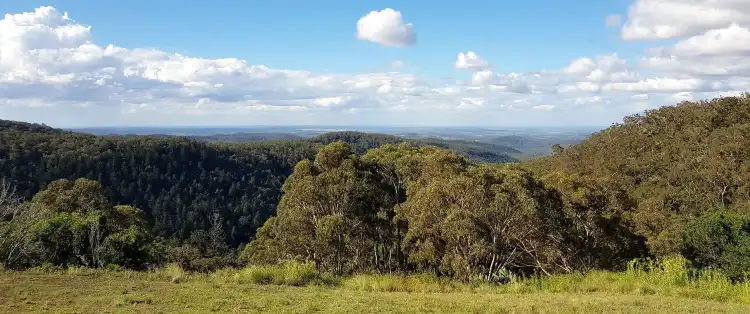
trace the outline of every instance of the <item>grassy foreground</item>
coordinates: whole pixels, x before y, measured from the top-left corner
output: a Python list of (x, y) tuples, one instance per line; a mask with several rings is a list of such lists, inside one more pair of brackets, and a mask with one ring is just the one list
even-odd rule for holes
[(467, 285), (427, 276), (402, 277), (377, 275), (363, 275), (337, 280), (322, 276), (304, 263), (273, 267), (251, 267), (239, 270), (224, 270), (211, 274), (187, 274), (175, 267), (147, 272), (115, 271), (76, 269), (50, 271), (0, 272), (0, 313), (256, 313), (260, 312), (279, 313), (602, 313), (750, 313), (750, 288), (746, 285), (732, 285), (719, 276), (706, 276), (688, 280), (681, 266), (670, 267), (668, 263), (648, 272), (642, 272), (643, 267), (633, 267), (624, 273), (594, 272), (583, 275), (556, 276), (539, 280), (527, 280), (501, 286)]
[(737, 303), (653, 295), (615, 294), (601, 292), (587, 293), (479, 293), (463, 292), (441, 293), (374, 292), (316, 286), (303, 287), (245, 284), (233, 282), (221, 283), (204, 280), (188, 280), (177, 284), (165, 278), (132, 277), (121, 275), (2, 273), (0, 280), (0, 313), (205, 313), (209, 312), (230, 313), (255, 313), (259, 312), (280, 313), (528, 313), (582, 313), (608, 312), (627, 313), (729, 313), (749, 313), (750, 306)]

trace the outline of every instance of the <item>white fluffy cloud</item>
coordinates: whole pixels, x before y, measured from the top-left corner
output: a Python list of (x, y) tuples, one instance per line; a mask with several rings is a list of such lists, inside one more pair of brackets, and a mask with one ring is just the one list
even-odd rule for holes
[(412, 45), (416, 43), (416, 36), (412, 24), (404, 22), (401, 12), (389, 8), (379, 11), (372, 11), (358, 20), (357, 25), (357, 37), (358, 39), (371, 41), (386, 46), (391, 46), (402, 47)]
[(733, 24), (728, 27), (710, 30), (703, 34), (692, 37), (677, 43), (672, 50), (673, 54), (681, 56), (721, 55), (744, 56), (750, 56), (750, 28), (740, 26), (737, 24)]
[(750, 22), (750, 1), (744, 0), (637, 0), (629, 7), (628, 18), (622, 29), (622, 38), (628, 40), (647, 40), (670, 39), (701, 34), (709, 30), (727, 27), (734, 23), (746, 24)]
[(465, 52), (467, 53), (461, 52), (458, 54), (457, 59), (455, 63), (455, 67), (459, 69), (464, 69), (480, 71), (488, 69), (490, 66), (489, 62), (481, 58), (475, 53), (472, 51)]
[[(680, 25), (678, 35), (662, 37), (668, 38), (677, 37), (681, 38), (673, 45), (651, 48), (641, 61), (644, 66), (652, 70), (668, 74), (686, 75), (691, 77), (706, 78), (717, 81), (713, 87), (720, 89), (717, 84), (726, 84), (726, 80), (746, 77), (750, 76), (750, 19), (750, 1), (731, 0), (698, 1), (690, 6), (693, 10), (704, 9), (707, 15), (715, 15), (722, 11), (721, 17), (710, 23), (706, 21), (685, 21), (681, 24), (674, 24), (673, 28)], [(699, 3), (705, 7), (696, 8)]]
[[(616, 54), (582, 57), (560, 65), (558, 69), (520, 73), (499, 73), (492, 69), (492, 63), (469, 51), (459, 53), (452, 67), (467, 70), (466, 80), (440, 79), (400, 71), (411, 69), (398, 60), (390, 63), (383, 72), (353, 74), (317, 73), (301, 70), (275, 69), (233, 58), (205, 59), (153, 49), (129, 48), (94, 42), (95, 29), (52, 7), (41, 7), (32, 12), (6, 15), (0, 21), (0, 118), (47, 122), (54, 125), (109, 124), (149, 125), (172, 124), (441, 124), (610, 124), (626, 114), (686, 99), (698, 99), (731, 94), (750, 89), (750, 69), (748, 25), (737, 19), (710, 29), (704, 28), (666, 47), (655, 47), (639, 60), (627, 60)], [(388, 9), (366, 15), (358, 24), (358, 38), (389, 46), (406, 46), (415, 42), (414, 32), (397, 11)], [(644, 15), (631, 9), (627, 23), (638, 26), (642, 34), (651, 34), (642, 30), (659, 19), (646, 23)], [(443, 70), (450, 70), (452, 63), (448, 59)], [(491, 60), (505, 63), (513, 60)]]
[(605, 84), (602, 88), (603, 91), (616, 91), (642, 93), (666, 93), (686, 91), (710, 91), (712, 90), (708, 83), (699, 79), (685, 79), (663, 78), (651, 78), (635, 82), (617, 82)]
[(598, 56), (594, 59), (584, 57), (573, 60), (568, 66), (563, 69), (565, 73), (579, 77), (579, 82), (594, 82), (598, 83), (613, 82), (620, 82), (635, 81), (639, 79), (638, 75), (629, 68), (626, 61), (615, 54), (611, 55), (606, 55)]
[(532, 107), (533, 110), (549, 111), (554, 110), (555, 106), (553, 105), (537, 105)]

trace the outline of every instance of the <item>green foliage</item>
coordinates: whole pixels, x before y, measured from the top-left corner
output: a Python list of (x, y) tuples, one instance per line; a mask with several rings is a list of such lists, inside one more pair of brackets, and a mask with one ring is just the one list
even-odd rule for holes
[(34, 196), (32, 201), (44, 207), (49, 211), (57, 213), (62, 213), (79, 212), (83, 214), (102, 212), (107, 211), (111, 206), (104, 193), (104, 189), (98, 182), (81, 178), (74, 181), (62, 179), (51, 182), (45, 189)]
[[(618, 224), (622, 213), (617, 195), (610, 196), (596, 188), (587, 194), (581, 188), (564, 192), (579, 195), (579, 199), (569, 199), (518, 166), (474, 164), (459, 154), (434, 147), (421, 147), (413, 144), (385, 145), (358, 158), (344, 142), (335, 142), (321, 149), (314, 162), (300, 161), (286, 183), (276, 217), (266, 223), (242, 255), (243, 263), (272, 265), (287, 259), (311, 260), (323, 269), (337, 275), (361, 272), (413, 271), (444, 275), (465, 281), (481, 278), (485, 281), (506, 281), (513, 276), (497, 274), (501, 270), (527, 275), (537, 272), (548, 274), (598, 268), (623, 268), (628, 259), (639, 256), (630, 246), (636, 239)], [(567, 186), (573, 183), (558, 178), (557, 185)], [(612, 202), (598, 200), (609, 196)]]
[[(29, 201), (38, 191), (61, 189), (68, 191), (68, 195), (58, 195), (69, 201), (56, 203), (63, 208), (104, 207), (102, 201), (106, 200), (106, 205), (127, 204), (140, 209), (155, 236), (185, 241), (197, 230), (209, 231), (216, 215), (222, 218), (227, 244), (234, 248), (254, 238), (256, 230), (275, 214), (282, 192), (282, 185), (300, 160), (311, 159), (321, 146), (341, 140), (350, 144), (358, 155), (387, 143), (399, 143), (405, 140), (393, 136), (352, 132), (331, 133), (310, 139), (288, 140), (271, 140), (262, 142), (220, 143), (215, 141), (237, 141), (244, 135), (218, 136), (211, 138), (193, 137), (201, 140), (170, 136), (97, 136), (60, 130), (37, 124), (0, 120), (0, 176), (15, 184), (20, 197)], [(431, 141), (419, 145), (447, 145), (451, 148), (484, 161), (513, 161), (500, 146), (485, 147), (478, 144)], [(79, 177), (100, 182), (105, 198), (86, 200), (76, 197), (90, 187), (74, 184)], [(67, 179), (50, 186), (57, 179)], [(48, 197), (40, 195), (39, 203)], [(247, 140), (258, 140), (251, 135)], [(76, 199), (82, 204), (72, 204)]]
[(645, 239), (650, 254), (661, 256), (679, 253), (681, 249), (682, 231), (696, 218), (719, 210), (746, 214), (750, 206), (750, 144), (750, 94), (737, 97), (723, 97), (701, 102), (684, 102), (676, 106), (668, 106), (627, 117), (620, 123), (593, 135), (581, 143), (567, 148), (550, 157), (524, 162), (525, 166), (542, 175), (558, 172), (569, 173), (604, 183), (608, 194), (625, 196), (622, 208), (622, 225)]
[(349, 144), (357, 155), (363, 155), (372, 149), (381, 147), (385, 145), (396, 145), (404, 143), (423, 147), (426, 146), (433, 146), (453, 151), (475, 162), (500, 163), (513, 162), (517, 160), (509, 155), (521, 154), (523, 152), (508, 146), (504, 145), (461, 140), (446, 140), (433, 138), (423, 139), (406, 139), (391, 135), (366, 133), (360, 132), (347, 131), (343, 132), (333, 132), (324, 134), (310, 139), (311, 142), (326, 145), (340, 141)]
[[(28, 203), (0, 201), (0, 252), (6, 267), (38, 266), (43, 263), (72, 266), (140, 268), (149, 263), (173, 262), (187, 271), (210, 271), (234, 265), (237, 252), (241, 263), (271, 268), (286, 260), (309, 261), (321, 272), (342, 275), (369, 273), (427, 273), (468, 282), (501, 283), (542, 275), (571, 274), (595, 270), (623, 270), (633, 258), (665, 257), (682, 252), (703, 274), (718, 270), (733, 280), (742, 279), (750, 266), (749, 228), (750, 183), (750, 95), (687, 103), (631, 116), (575, 146), (555, 146), (553, 156), (516, 164), (495, 165), (475, 162), (483, 150), (501, 150), (470, 142), (448, 144), (427, 140), (407, 142), (397, 137), (350, 132), (328, 134), (309, 140), (235, 144), (206, 143), (173, 137), (99, 137), (61, 131), (38, 125), (0, 122), (0, 172), (19, 186), (18, 191)], [(666, 260), (659, 267), (672, 267)]]
[(40, 192), (28, 204), (17, 204), (15, 209), (4, 215), (6, 220), (2, 225), (3, 239), (0, 253), (6, 266), (18, 268), (47, 264), (65, 267), (85, 266), (90, 267), (104, 267), (110, 265), (116, 265), (128, 268), (143, 269), (149, 263), (159, 260), (158, 251), (153, 248), (153, 238), (141, 211), (129, 206), (110, 206), (103, 189), (97, 182), (85, 179), (70, 181), (63, 179), (51, 183), (48, 188)]
[[(392, 198), (387, 196), (388, 191), (381, 188), (371, 165), (363, 162), (356, 156), (348, 145), (342, 142), (337, 142), (320, 149), (314, 163), (302, 161), (295, 167), (295, 171), (284, 185), (284, 197), (281, 201), (277, 210), (277, 217), (266, 224), (258, 233), (258, 239), (248, 247), (243, 255), (249, 258), (253, 264), (272, 264), (278, 261), (300, 258), (304, 260), (311, 260), (325, 269), (337, 274), (366, 269), (375, 265), (370, 254), (377, 251), (379, 245), (376, 241), (386, 235), (388, 223), (385, 214), (380, 211), (389, 209), (388, 203)], [(386, 229), (377, 229), (382, 225)]]
[(711, 268), (719, 270), (734, 280), (746, 278), (750, 267), (750, 216), (729, 213), (717, 212), (703, 217), (691, 223), (683, 233), (682, 246), (682, 253), (698, 268)]
[[(0, 175), (17, 186), (17, 194), (28, 201), (39, 191), (65, 190), (67, 194), (54, 193), (64, 199), (55, 202), (61, 209), (90, 207), (99, 208), (116, 204), (127, 204), (140, 209), (154, 234), (166, 238), (175, 237), (185, 241), (194, 230), (210, 230), (215, 213), (225, 221), (226, 242), (233, 246), (248, 242), (255, 232), (275, 210), (279, 200), (282, 185), (295, 163), (312, 155), (315, 150), (314, 144), (290, 142), (279, 143), (213, 144), (173, 137), (104, 137), (68, 132), (31, 125), (4, 121), (0, 126)], [(89, 200), (79, 199), (78, 194), (102, 195), (97, 191), (86, 191), (87, 187), (74, 183), (79, 177), (99, 182), (104, 196)], [(45, 203), (48, 197), (39, 194), (39, 203)]]
[(78, 265), (93, 266), (95, 254), (91, 254), (94, 249), (88, 238), (91, 226), (97, 225), (101, 217), (95, 214), (85, 216), (78, 212), (60, 212), (47, 219), (42, 220), (36, 223), (35, 229), (35, 240), (39, 242), (42, 249), (37, 258), (42, 259), (41, 262), (64, 266), (71, 265)]

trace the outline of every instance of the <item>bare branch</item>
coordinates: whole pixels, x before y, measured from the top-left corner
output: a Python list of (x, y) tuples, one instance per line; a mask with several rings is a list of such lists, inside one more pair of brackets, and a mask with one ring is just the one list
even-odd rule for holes
[(9, 217), (11, 218), (16, 215), (21, 201), (20, 197), (17, 196), (16, 191), (16, 187), (10, 183), (10, 182), (3, 178), (4, 179), (0, 179), (0, 219), (6, 219)]

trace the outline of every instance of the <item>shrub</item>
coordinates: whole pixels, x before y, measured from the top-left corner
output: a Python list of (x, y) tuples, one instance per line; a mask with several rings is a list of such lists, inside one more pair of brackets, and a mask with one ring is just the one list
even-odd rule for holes
[(193, 271), (202, 272), (209, 272), (217, 270), (224, 267), (228, 265), (228, 263), (225, 258), (219, 257), (199, 257), (189, 262), (189, 270)]
[(334, 283), (332, 276), (318, 272), (315, 266), (312, 262), (306, 262), (302, 263), (292, 260), (288, 260), (277, 265), (263, 266), (254, 265), (246, 267), (239, 272), (235, 278), (242, 282), (247, 282), (257, 284), (289, 285), (292, 286), (303, 286), (311, 284), (322, 285), (329, 285)]
[(719, 270), (733, 280), (741, 280), (746, 278), (746, 272), (750, 270), (750, 216), (719, 212), (707, 215), (698, 219), (687, 227), (683, 234), (682, 241), (682, 251), (684, 256), (692, 262), (693, 266), (701, 269), (706, 268), (713, 268)]

